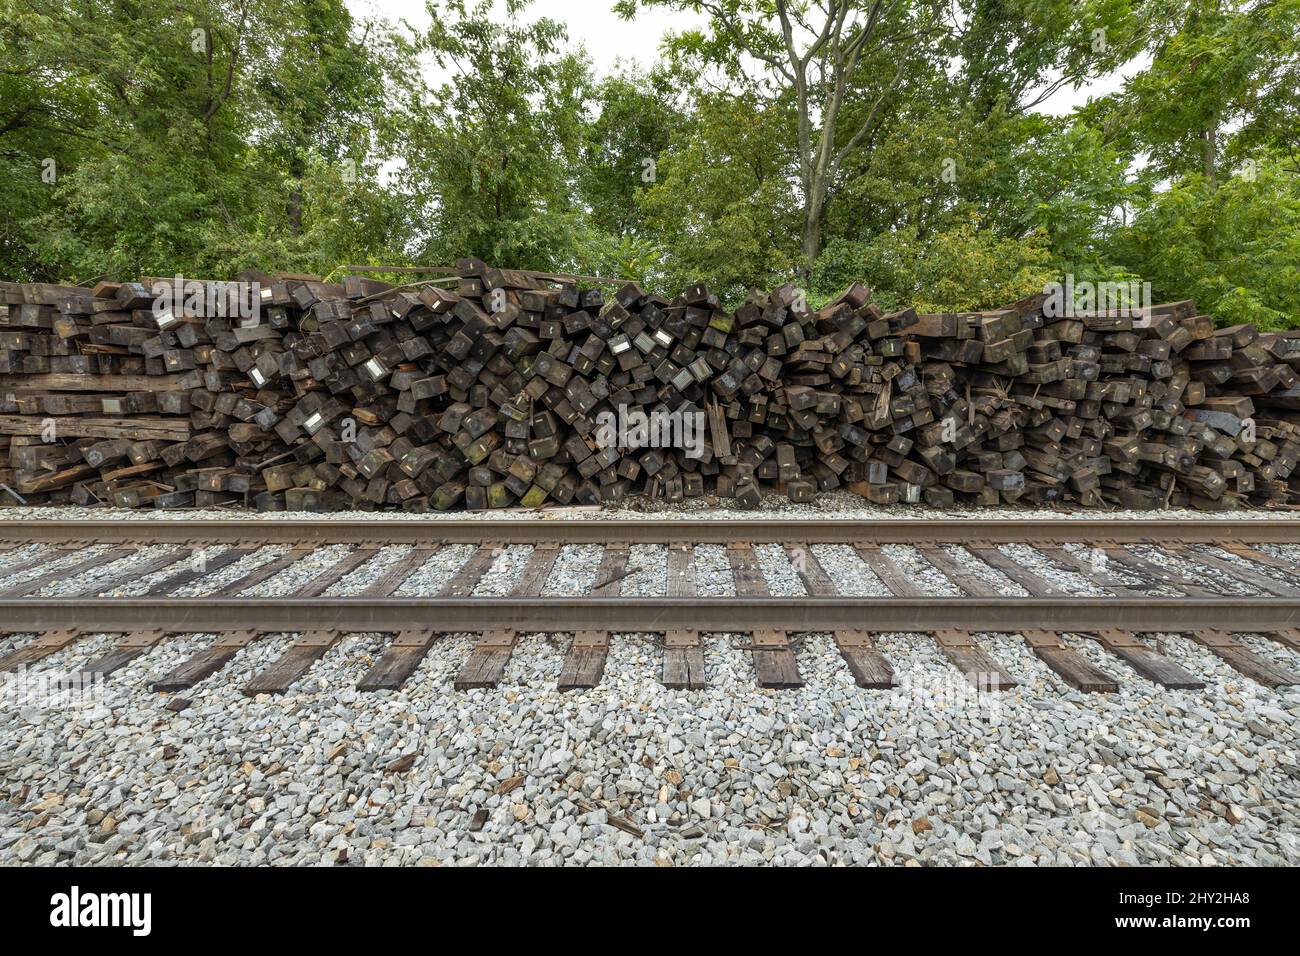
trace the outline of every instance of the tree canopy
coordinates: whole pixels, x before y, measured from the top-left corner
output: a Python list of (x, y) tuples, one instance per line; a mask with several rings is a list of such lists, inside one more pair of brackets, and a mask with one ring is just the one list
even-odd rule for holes
[[(1193, 298), (1224, 322), (1252, 321), (1280, 329), (1300, 326), (1300, 0), (606, 0), (628, 19), (650, 6), (692, 13), (658, 50), (599, 74), (564, 22), (536, 15), (523, 0), (428, 0), (429, 27), (354, 17), (342, 0), (0, 0), (0, 278), (81, 282), (156, 274), (228, 275), (249, 267), (336, 275), (346, 263), (445, 264), (472, 255), (508, 266), (636, 279), (666, 293), (703, 280), (732, 303), (752, 289), (795, 280), (814, 303), (861, 279), (882, 302), (942, 311), (987, 308), (1033, 292), (1067, 272), (1081, 279), (1147, 278), (1160, 298)], [(1112, 91), (1061, 115), (1043, 111), (1061, 91), (1123, 75)]]

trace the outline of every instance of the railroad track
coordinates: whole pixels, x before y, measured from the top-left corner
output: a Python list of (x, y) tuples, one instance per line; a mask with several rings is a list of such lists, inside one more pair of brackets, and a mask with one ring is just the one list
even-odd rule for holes
[[(115, 649), (84, 666), (83, 673), (107, 675), (174, 635), (215, 632), (216, 640), (152, 684), (159, 690), (182, 690), (215, 673), (250, 644), (269, 634), (296, 633), (298, 641), (245, 688), (251, 694), (285, 691), (347, 633), (378, 632), (394, 636), (361, 685), (364, 690), (400, 687), (441, 634), (471, 633), (478, 639), (454, 686), (495, 687), (521, 634), (572, 633), (560, 687), (589, 687), (600, 681), (612, 633), (651, 633), (662, 637), (664, 683), (687, 688), (705, 685), (702, 633), (747, 634), (759, 685), (790, 688), (801, 683), (793, 641), (802, 633), (830, 633), (860, 687), (891, 687), (893, 667), (875, 647), (873, 633), (929, 633), (952, 664), (980, 689), (1008, 688), (1015, 681), (974, 637), (981, 632), (1013, 633), (1067, 683), (1086, 691), (1114, 690), (1118, 679), (1074, 648), (1063, 634), (1087, 636), (1146, 678), (1167, 687), (1194, 688), (1202, 683), (1140, 635), (1180, 632), (1267, 688), (1300, 682), (1295, 674), (1255, 651), (1237, 634), (1260, 634), (1294, 651), (1300, 646), (1300, 575), (1285, 546), (1300, 546), (1300, 523), (1259, 521), (753, 521), (601, 521), (565, 520), (381, 521), (18, 521), (0, 524), (0, 619), (5, 633), (38, 635), (0, 658), (0, 671), (30, 667), (90, 634), (123, 634)], [(601, 548), (593, 585), (583, 597), (547, 596), (546, 584), (565, 546)], [(697, 579), (696, 548), (724, 545), (735, 595), (702, 597)], [(884, 593), (847, 594), (817, 556), (827, 547), (847, 548), (861, 574)], [(403, 594), (403, 585), (447, 547), (473, 545), (432, 593)], [(645, 547), (660, 547), (664, 583), (656, 597), (621, 593), (639, 566), (630, 556)], [(798, 576), (803, 596), (772, 595), (756, 549), (776, 546)], [(483, 597), (481, 585), (504, 552), (529, 548), (508, 594)], [(328, 548), (340, 549), (285, 595), (265, 596), (257, 588)], [(175, 596), (224, 568), (240, 571), (207, 595)], [(1086, 585), (1084, 596), (1059, 585), (1062, 573)], [(364, 584), (345, 588), (360, 573)]]

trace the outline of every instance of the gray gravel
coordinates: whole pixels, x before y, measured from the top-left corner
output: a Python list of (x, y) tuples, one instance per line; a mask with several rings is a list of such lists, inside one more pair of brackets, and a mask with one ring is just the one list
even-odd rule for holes
[[(513, 520), (532, 515), (569, 518), (576, 520), (659, 520), (685, 516), (692, 520), (750, 520), (756, 517), (788, 519), (905, 520), (972, 520), (1009, 519), (1132, 520), (1187, 519), (1230, 522), (1266, 519), (1271, 522), (1300, 521), (1300, 513), (1292, 511), (1246, 510), (1227, 512), (1206, 512), (1189, 509), (1146, 511), (1115, 509), (1041, 508), (1015, 506), (993, 508), (973, 507), (934, 508), (922, 505), (873, 506), (857, 495), (841, 489), (820, 494), (813, 503), (797, 504), (774, 492), (765, 492), (757, 509), (740, 508), (732, 499), (700, 497), (673, 504), (634, 496), (612, 507), (578, 506), (534, 511), (506, 509), (468, 513), (460, 512), (409, 514), (399, 510), (335, 512), (330, 517), (380, 523), (388, 521)], [(179, 511), (99, 508), (68, 506), (0, 507), (0, 520), (118, 520), (143, 522), (187, 518), (195, 520), (300, 521), (315, 522), (322, 516), (307, 512), (240, 512), (216, 509)]]
[(544, 596), (580, 596), (588, 592), (597, 582), (597, 575), (604, 551), (601, 545), (563, 546), (542, 591)]
[(436, 596), (477, 549), (472, 544), (454, 544), (440, 548), (397, 588), (393, 595), (405, 597), (425, 597)]
[[(152, 694), (147, 684), (213, 640), (212, 634), (171, 636), (80, 698), (32, 699), (21, 692), (82, 666), (114, 645), (119, 635), (90, 635), (0, 686), (0, 864), (582, 864), (1295, 865), (1300, 863), (1300, 688), (1261, 689), (1201, 646), (1176, 635), (1148, 635), (1147, 640), (1208, 683), (1202, 691), (1157, 688), (1086, 636), (1066, 635), (1069, 644), (1121, 682), (1117, 694), (1083, 694), (1065, 685), (1013, 634), (978, 634), (975, 639), (1021, 683), (1013, 691), (979, 695), (922, 634), (877, 635), (900, 685), (892, 691), (858, 690), (828, 634), (803, 636), (795, 650), (806, 686), (789, 692), (759, 689), (743, 636), (704, 634), (707, 688), (672, 692), (660, 685), (661, 649), (655, 635), (614, 634), (603, 683), (592, 691), (561, 694), (554, 688), (571, 636), (523, 634), (499, 688), (456, 693), (450, 686), (474, 643), (468, 635), (442, 636), (401, 690), (361, 695), (354, 686), (390, 640), (382, 634), (351, 634), (338, 643), (286, 695), (243, 698), (239, 688), (283, 653), (295, 635), (268, 635), (241, 651), (227, 668), (182, 695)], [(841, 593), (885, 595), (884, 587), (849, 546), (817, 544), (812, 551)], [(546, 594), (581, 594), (595, 581), (600, 548), (564, 546), (545, 585)], [(400, 595), (436, 594), (475, 550), (470, 544), (436, 551), (398, 590)], [(622, 593), (662, 596), (667, 585), (664, 547), (633, 546)], [(255, 595), (287, 594), (347, 552), (340, 546), (317, 551), (257, 587)], [(694, 552), (698, 594), (735, 592), (725, 548), (703, 545)], [(803, 585), (783, 547), (754, 548), (772, 594), (802, 594)], [(1066, 591), (1105, 593), (1026, 547), (1007, 545), (1002, 551)], [(499, 555), (475, 592), (485, 597), (510, 592), (532, 549), (518, 546)], [(958, 593), (908, 545), (885, 550), (931, 594)], [(270, 546), (179, 591), (207, 594), (283, 552)], [(408, 551), (393, 546), (337, 582), (336, 594), (363, 589)], [(1260, 635), (1239, 635), (1255, 653), (1295, 671), (1300, 655)], [(962, 548), (947, 552), (1005, 594), (1022, 590)], [(764, 501), (764, 515), (837, 517), (842, 498), (809, 509)], [(685, 510), (703, 521), (753, 515), (724, 508)], [(10, 635), (0, 643), (3, 654), (26, 645), (35, 635)], [(580, 514), (663, 517), (652, 508)], [(66, 517), (104, 517), (102, 509), (52, 509)], [(1300, 561), (1300, 547), (1268, 546), (1277, 555)], [(161, 706), (178, 695), (192, 703), (177, 713)], [(901, 517), (898, 511), (859, 509), (854, 514)], [(128, 521), (177, 515), (127, 512)], [(1105, 574), (1140, 584), (1111, 564)], [(1195, 562), (1175, 573), (1207, 573)], [(119, 590), (138, 594), (144, 579)]]
[(623, 579), (621, 595), (629, 597), (661, 597), (666, 595), (667, 585), (667, 549), (661, 545), (633, 545), (630, 549), (626, 570), (630, 573)]
[(52, 571), (80, 564), (100, 554), (107, 549), (107, 545), (97, 544), (73, 551), (66, 555), (35, 566), (24, 571), (10, 574), (0, 577), (0, 591), (34, 580)]
[(811, 551), (841, 596), (887, 597), (891, 592), (862, 559), (854, 548), (848, 545), (835, 545), (820, 544), (811, 546)]
[(785, 597), (806, 595), (807, 591), (785, 548), (779, 544), (760, 544), (753, 547), (755, 557), (772, 596)]
[(693, 562), (695, 574), (695, 586), (697, 595), (711, 597), (735, 597), (735, 581), (725, 546), (713, 544), (698, 545), (693, 548)]
[[(923, 635), (888, 634), (877, 639), (900, 680), (894, 692), (859, 691), (827, 635), (809, 635), (797, 648), (804, 689), (774, 692), (756, 688), (748, 653), (734, 636), (705, 636), (708, 689), (670, 692), (658, 683), (659, 649), (642, 635), (615, 635), (603, 684), (588, 693), (555, 692), (568, 635), (523, 635), (498, 689), (456, 693), (448, 685), (472, 647), (466, 635), (440, 638), (403, 690), (362, 695), (353, 686), (385, 646), (386, 637), (355, 633), (337, 644), (288, 695), (243, 699), (238, 688), (283, 651), (293, 637), (273, 634), (244, 649), (227, 669), (184, 694), (193, 703), (177, 714), (146, 683), (212, 639), (206, 634), (170, 639), (113, 675), (98, 706), (0, 706), (0, 863), (433, 864), (733, 863), (828, 864), (1296, 864), (1299, 692), (1263, 692), (1191, 641), (1161, 635), (1164, 650), (1210, 683), (1204, 692), (1175, 692), (1153, 687), (1089, 639), (1070, 637), (1070, 643), (1122, 681), (1117, 695), (1085, 695), (1064, 686), (1014, 635), (976, 635), (1023, 686), (1002, 694), (975, 694)], [(35, 670), (70, 670), (111, 646), (114, 637), (100, 634), (52, 656)]]
[(962, 596), (962, 591), (920, 555), (914, 547), (903, 545), (883, 545), (881, 550), (899, 569), (905, 575), (926, 594), (941, 596)]

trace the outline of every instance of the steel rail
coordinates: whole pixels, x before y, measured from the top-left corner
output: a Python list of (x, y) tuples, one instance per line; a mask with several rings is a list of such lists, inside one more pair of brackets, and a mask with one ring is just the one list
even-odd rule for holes
[(475, 543), (487, 540), (521, 544), (591, 544), (617, 541), (638, 544), (751, 542), (756, 543), (792, 543), (955, 544), (975, 540), (1009, 544), (1032, 541), (1145, 543), (1184, 542), (1300, 543), (1300, 519), (1197, 520), (1056, 518), (1045, 520), (804, 520), (796, 519), (642, 520), (504, 519), (469, 520), (245, 519), (229, 520), (90, 520), (84, 521), (4, 520), (0, 511), (0, 543), (57, 542), (231, 543), (254, 542), (319, 545), (381, 540), (390, 544)]
[(943, 628), (998, 632), (1026, 628), (1087, 631), (1109, 628), (1144, 631), (1229, 630), (1274, 630), (1300, 625), (1300, 598), (1180, 597), (949, 598), (923, 597), (563, 598), (293, 598), (0, 598), (0, 622), (6, 631), (76, 628), (101, 632), (162, 629), (172, 633), (243, 629), (292, 632), (308, 630), (381, 631), (424, 629), (451, 632), (509, 629), (531, 632), (602, 630), (627, 632), (677, 630), (743, 632), (761, 628), (800, 631), (859, 629), (878, 631), (922, 631)]

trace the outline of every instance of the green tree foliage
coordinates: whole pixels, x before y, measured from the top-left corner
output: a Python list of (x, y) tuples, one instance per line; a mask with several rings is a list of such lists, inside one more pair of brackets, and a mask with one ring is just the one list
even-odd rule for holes
[[(524, 0), (427, 0), (429, 27), (354, 20), (342, 0), (0, 0), (0, 277), (81, 281), (144, 274), (228, 275), (251, 266), (335, 275), (346, 263), (443, 264), (471, 255), (509, 266), (632, 278), (666, 293), (703, 280), (733, 304), (749, 291), (797, 278), (813, 303), (864, 279), (884, 305), (946, 310), (988, 308), (1033, 292), (1065, 272), (1080, 280), (1148, 278), (1161, 298), (1195, 297), (1221, 320), (1300, 328), (1300, 186), (1300, 0), (820, 0), (604, 0), (629, 17), (647, 5), (693, 12), (695, 24), (669, 34), (652, 68), (621, 64), (599, 77), (562, 22), (537, 15)], [(1123, 67), (1131, 77), (1114, 92), (1058, 117), (1038, 109), (1052, 95)]]
[(1120, 231), (1114, 240), (1116, 259), (1131, 271), (1151, 279), (1154, 293), (1164, 299), (1191, 297), (1223, 324), (1254, 322), (1264, 328), (1300, 328), (1300, 180), (1279, 161), (1261, 163), (1246, 175), (1237, 174), (1213, 186), (1199, 173), (1190, 174), (1170, 188), (1154, 194), (1129, 227)]
[(678, 288), (703, 280), (729, 300), (740, 299), (753, 286), (768, 287), (788, 280), (799, 262), (799, 213), (788, 170), (791, 156), (779, 131), (790, 128), (789, 113), (746, 94), (703, 94), (698, 97), (690, 122), (681, 128), (659, 160), (656, 183), (645, 193), (642, 205), (648, 226), (657, 237), (661, 256), (656, 275), (666, 288)]
[[(358, 31), (341, 0), (246, 0), (242, 2), (135, 0), (0, 0), (0, 52), (9, 66), (0, 122), (7, 202), (19, 197), (0, 251), (4, 274), (44, 278), (184, 272), (200, 275), (248, 267), (268, 253), (287, 268), (318, 268), (356, 247), (327, 222), (337, 212), (385, 205), (378, 194), (355, 201), (349, 190), (327, 197), (307, 181), (309, 174), (324, 182), (346, 167), (349, 188), (359, 179), (350, 173), (366, 169), (367, 130), (382, 107), (385, 44), (377, 27)], [(335, 210), (304, 208), (308, 190)], [(385, 228), (401, 228), (399, 215)]]
[(524, 2), (507, 0), (505, 18), (498, 17), (490, 0), (469, 6), (461, 0), (429, 1), (432, 27), (415, 45), (416, 53), (430, 57), (447, 77), (436, 89), (415, 89), (407, 102), (403, 183), (420, 204), (425, 229), (416, 254), (427, 261), (447, 262), (466, 255), (528, 268), (571, 267), (575, 264), (577, 212), (574, 175), (583, 146), (592, 80), (587, 59), (565, 48), (564, 25), (544, 17), (527, 23), (520, 17)]

